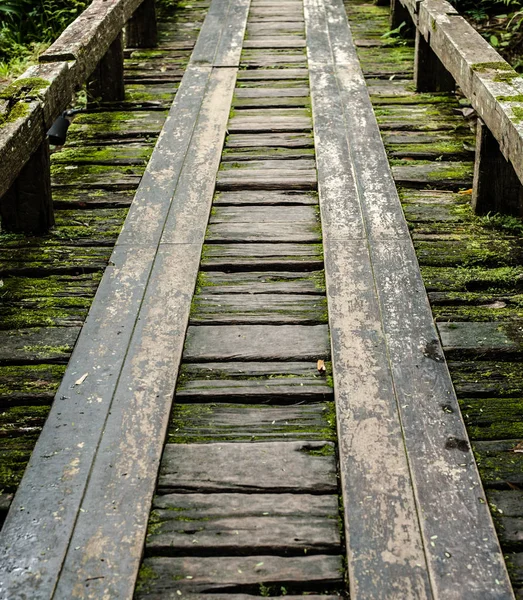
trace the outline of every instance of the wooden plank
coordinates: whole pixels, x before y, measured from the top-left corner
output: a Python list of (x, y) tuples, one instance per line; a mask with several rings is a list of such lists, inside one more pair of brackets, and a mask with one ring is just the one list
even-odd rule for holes
[(198, 286), (202, 293), (209, 294), (243, 293), (262, 294), (315, 294), (324, 293), (325, 289), (324, 277), (322, 271), (310, 272), (287, 272), (283, 271), (263, 272), (254, 271), (235, 273), (227, 273), (208, 271), (199, 275)]
[(227, 223), (234, 224), (232, 223), (245, 224), (254, 222), (259, 223), (268, 223), (279, 224), (292, 222), (293, 223), (309, 223), (318, 221), (315, 208), (310, 206), (254, 206), (242, 207), (216, 206), (209, 220), (209, 224)]
[[(136, 598), (158, 600), (166, 597), (167, 593), (177, 594), (178, 590), (183, 595), (194, 596), (201, 598), (213, 593), (235, 597), (234, 590), (252, 589), (257, 592), (262, 584), (266, 587), (273, 587), (280, 592), (282, 586), (300, 590), (335, 589), (343, 586), (342, 565), (341, 557), (336, 556), (285, 557), (265, 556), (246, 557), (212, 557), (174, 558), (162, 557), (145, 559), (144, 564), (148, 571), (155, 574), (137, 590)], [(325, 600), (331, 596), (320, 596), (321, 600)]]
[[(110, 265), (106, 270), (96, 296), (45, 426), (39, 438), (3, 528), (0, 540), (0, 576), (6, 596), (15, 597), (31, 589), (34, 598), (48, 598), (55, 586), (67, 550), (98, 443), (100, 433), (110, 408), (110, 402), (124, 357), (124, 350), (129, 342), (154, 254), (151, 249), (119, 248), (113, 252)], [(27, 513), (36, 517), (43, 528), (36, 531), (26, 517)], [(22, 559), (27, 567), (21, 572), (17, 567)], [(107, 311), (106, 298), (111, 309)], [(61, 518), (55, 518), (57, 509)], [(78, 384), (86, 373), (86, 378)]]
[(254, 159), (267, 160), (299, 160), (314, 157), (314, 150), (312, 147), (296, 148), (276, 147), (263, 147), (259, 148), (253, 147), (235, 148), (237, 149), (226, 148), (222, 156), (222, 163), (240, 162), (249, 161)]
[[(394, 391), (372, 275), (372, 267), (367, 249), (358, 241), (333, 240), (326, 230), (326, 272), (333, 354), (333, 369), (339, 438), (341, 482), (343, 492), (351, 593), (356, 597), (389, 598), (403, 598), (414, 590), (415, 598), (430, 598), (428, 578), (423, 567), (425, 562), (401, 428), (398, 421), (396, 404), (390, 401)], [(368, 440), (372, 440), (373, 452), (368, 451)], [(403, 567), (399, 572), (396, 565), (400, 559)]]
[(226, 324), (236, 325), (241, 324), (315, 324), (327, 322), (327, 306), (325, 297), (309, 295), (265, 294), (213, 294), (209, 295), (197, 294), (194, 299), (190, 322), (194, 325), (209, 324), (213, 325)]
[[(180, 175), (209, 79), (210, 73), (208, 69), (194, 67), (188, 68), (163, 127), (163, 132), (156, 145), (121, 232), (117, 245), (133, 244), (137, 240), (144, 244), (156, 244), (161, 235), (171, 203), (174, 189)], [(149, 192), (154, 187), (155, 193)]]
[[(478, 497), (483, 497), (480, 479), (464, 426), (417, 265), (416, 257), (409, 242), (384, 242), (372, 249), (374, 267), (395, 384), (417, 502), (423, 508), (420, 523), (424, 535), (432, 581), (438, 597), (444, 598), (456, 588), (456, 581), (467, 589), (476, 589), (494, 598), (511, 597), (511, 587), (486, 502), (478, 502)], [(412, 405), (423, 406), (422, 410), (412, 412)], [(439, 489), (439, 498), (435, 501), (433, 489)], [(427, 452), (433, 459), (427, 462)], [(433, 547), (429, 540), (437, 540)]]
[[(147, 519), (148, 498), (152, 497), (162, 438), (153, 434), (166, 427), (176, 374), (176, 356), (172, 365), (158, 359), (159, 340), (168, 345), (175, 344), (180, 355), (201, 247), (201, 242), (184, 248), (181, 239), (162, 248), (154, 265), (160, 276), (147, 292), (154, 297), (139, 312), (173, 192), (190, 140), (194, 135), (194, 127), (210, 74), (210, 69), (193, 67), (180, 87), (166, 134), (160, 140), (150, 177), (142, 179), (141, 197), (130, 212), (131, 219), (111, 258), (114, 268), (108, 268), (50, 414), (23, 480), (4, 528), (1, 548), (2, 592), (13, 598), (28, 589), (34, 590), (33, 598), (47, 598), (56, 589), (56, 595), (98, 598), (103, 594), (131, 596), (140, 560)], [(163, 339), (156, 329), (156, 317), (167, 309), (170, 326), (177, 334)], [(227, 86), (235, 75), (234, 70), (225, 76), (217, 75), (211, 83), (210, 93)], [(135, 460), (131, 456), (147, 457), (141, 450), (140, 434), (152, 443), (151, 462)], [(187, 290), (183, 295), (170, 277), (163, 276), (163, 268), (180, 273)], [(42, 524), (37, 540), (24, 508)], [(139, 504), (136, 513), (142, 517), (136, 521), (126, 502), (130, 497)], [(118, 487), (119, 506), (112, 503), (114, 486)], [(22, 574), (14, 566), (20, 561), (27, 567)], [(93, 529), (96, 522), (104, 523), (105, 529)], [(89, 519), (81, 509), (82, 501), (89, 511)], [(101, 502), (99, 489), (109, 490)], [(70, 546), (72, 539), (83, 540), (78, 546)], [(112, 453), (122, 445), (122, 450), (116, 459)], [(148, 369), (148, 360), (156, 364), (157, 369)], [(134, 389), (133, 402), (129, 402), (129, 389)], [(140, 411), (140, 422), (134, 421), (136, 410)], [(149, 352), (152, 336), (156, 351)], [(158, 412), (163, 401), (164, 419)], [(142, 479), (144, 472), (149, 478), (147, 486)], [(101, 569), (107, 574), (100, 578), (96, 573)], [(217, 110), (218, 122), (223, 113)], [(179, 261), (187, 271), (178, 268)]]
[(229, 222), (209, 225), (206, 238), (207, 243), (223, 243), (230, 242), (234, 243), (263, 242), (288, 242), (317, 243), (321, 242), (321, 233), (319, 230), (319, 225), (315, 223), (296, 223), (298, 224), (269, 222), (263, 223), (235, 223)]
[[(89, 484), (86, 488), (55, 594), (62, 597), (99, 598), (102, 592), (111, 596), (131, 597), (141, 560), (150, 504), (155, 489), (157, 468), (159, 464), (184, 342), (184, 337), (200, 255), (200, 245), (169, 244), (160, 246), (127, 352), (110, 405), (110, 410), (90, 473)], [(99, 490), (105, 490), (102, 499)]]
[(497, 322), (455, 322), (451, 323), (438, 323), (437, 328), (443, 346), (447, 355), (451, 357), (480, 356), (484, 358), (490, 355), (502, 356), (506, 358), (520, 358), (523, 354), (523, 332), (507, 323)]
[(297, 441), (299, 442), (235, 443), (190, 444), (166, 444), (161, 466), (158, 485), (161, 492), (192, 493), (232, 492), (251, 493), (292, 493), (335, 494), (337, 489), (336, 478), (336, 464), (333, 444), (329, 442)]
[(308, 80), (308, 73), (307, 69), (258, 69), (254, 70), (248, 70), (240, 71), (238, 75), (238, 81), (255, 81), (262, 80), (260, 81), (277, 80)]
[(510, 489), (510, 485), (514, 485), (520, 488), (523, 484), (523, 454), (514, 452), (514, 448), (523, 440), (517, 439), (515, 440), (487, 441), (479, 441), (473, 443), (473, 448), (478, 457), (478, 462), (480, 466), (484, 483), (487, 488), (493, 488)]
[(219, 192), (215, 195), (214, 202), (215, 206), (225, 205), (230, 206), (259, 205), (286, 205), (290, 204), (317, 205), (318, 201), (317, 197), (315, 193), (302, 193), (295, 191), (274, 191), (270, 190), (258, 191), (249, 191), (245, 190), (240, 192)]
[(266, 148), (274, 147), (279, 148), (309, 148), (313, 147), (313, 141), (310, 134), (298, 133), (255, 133), (251, 134), (229, 134), (226, 143), (226, 148), (255, 148), (259, 147)]
[(281, 189), (300, 190), (315, 190), (317, 187), (316, 171), (284, 169), (278, 170), (274, 169), (258, 170), (244, 170), (239, 169), (235, 170), (219, 171), (216, 181), (216, 190), (221, 191), (250, 190), (277, 190)]
[(280, 88), (278, 87), (272, 88), (268, 87), (258, 88), (237, 88), (235, 91), (235, 98), (251, 98), (253, 99), (271, 97), (309, 97), (310, 93), (308, 86), (302, 87)]
[[(256, 400), (252, 399), (250, 404), (224, 403), (229, 401), (197, 404), (193, 403), (194, 397), (187, 396), (190, 404), (176, 404), (173, 409), (167, 443), (252, 442), (312, 440), (317, 441), (334, 441), (335, 434), (332, 403), (316, 402), (288, 405), (281, 403), (275, 406), (253, 402), (265, 402), (269, 398), (257, 396)], [(288, 402), (301, 402), (297, 395), (291, 396), (292, 383), (287, 386), (281, 383), (280, 387), (288, 393)], [(288, 376), (287, 380), (297, 379), (305, 386), (310, 384), (312, 378)], [(205, 381), (194, 381), (195, 386), (186, 388), (190, 392), (198, 384)], [(244, 380), (247, 389), (252, 380)], [(181, 400), (180, 391), (178, 387), (177, 402)], [(299, 382), (294, 385), (295, 392), (300, 386)], [(241, 401), (247, 402), (249, 398), (245, 395)], [(231, 384), (240, 383), (240, 380), (232, 380)], [(307, 393), (301, 401), (310, 398)], [(316, 399), (325, 400), (321, 396), (317, 394)], [(315, 387), (319, 391), (321, 381)], [(332, 395), (326, 395), (327, 399), (332, 399)], [(202, 386), (202, 393), (206, 391)], [(261, 380), (255, 383), (262, 384)], [(249, 386), (254, 390), (254, 385)]]
[(259, 38), (248, 39), (244, 41), (243, 48), (248, 49), (253, 48), (251, 49), (293, 48), (303, 48), (306, 44), (304, 40), (294, 36), (285, 37), (283, 36), (275, 36), (273, 37), (267, 36), (262, 38), (258, 37)]
[[(187, 158), (177, 184), (162, 236), (162, 243), (202, 243), (205, 236), (205, 227), (210, 213), (216, 177), (225, 136), (229, 111), (236, 78), (237, 69), (213, 69), (206, 94), (188, 150)], [(193, 176), (196, 171), (199, 177)]]
[(242, 115), (242, 110), (238, 115), (232, 118), (229, 123), (228, 130), (231, 133), (246, 133), (257, 132), (264, 133), (307, 132), (311, 130), (312, 124), (310, 118), (306, 117), (270, 116), (246, 117)]
[(245, 162), (240, 165), (225, 163), (220, 166), (220, 171), (231, 173), (239, 171), (247, 173), (251, 173), (254, 171), (264, 171), (272, 169), (276, 169), (279, 171), (297, 171), (297, 172), (314, 170), (316, 165), (314, 158), (308, 159), (294, 159), (290, 160), (282, 159), (253, 159)]
[(199, 362), (239, 360), (243, 361), (272, 360), (315, 360), (328, 358), (330, 354), (327, 325), (308, 326), (292, 325), (271, 326), (267, 325), (240, 325), (227, 327), (213, 326), (193, 326), (188, 328), (184, 357), (185, 361)]
[(156, 497), (153, 506), (152, 518), (155, 524), (154, 531), (147, 537), (147, 552), (170, 556), (195, 554), (199, 556), (220, 554), (235, 555), (255, 554), (286, 555), (306, 554), (319, 554), (335, 552), (339, 549), (340, 542), (337, 520), (338, 504), (336, 495), (318, 496), (303, 494), (279, 494), (276, 499), (273, 494), (169, 494)]
[(321, 247), (316, 244), (296, 244), (286, 243), (270, 244), (248, 243), (239, 243), (235, 244), (209, 244), (204, 246), (201, 266), (202, 270), (243, 270), (278, 269), (287, 270), (296, 269), (300, 270), (307, 269), (317, 270), (323, 267), (323, 255)]
[[(348, 151), (357, 181), (357, 190), (368, 237), (364, 245), (354, 240), (351, 256), (342, 261), (344, 249), (329, 227), (324, 225), (327, 287), (333, 343), (333, 370), (337, 397), (346, 395), (346, 414), (338, 413), (343, 489), (353, 485), (345, 497), (351, 595), (355, 597), (420, 598), (445, 598), (456, 594), (457, 587), (495, 598), (511, 597), (510, 587), (486, 504), (477, 503), (479, 479), (470, 451), (460, 449), (466, 434), (438, 341), (413, 250), (346, 21), (341, 1), (329, 3), (324, 16), (317, 4), (306, 3), (307, 34), (312, 34), (309, 55), (313, 85), (313, 108), (316, 112), (315, 88), (321, 89), (321, 77), (331, 73), (343, 99), (340, 105), (347, 124)], [(401, 489), (400, 497), (393, 505), (383, 487), (367, 495), (374, 500), (368, 508), (360, 495), (370, 482), (364, 480), (374, 468), (376, 473), (398, 476), (400, 480), (386, 479), (386, 488), (393, 495)], [(355, 438), (353, 412), (369, 421), (360, 441)], [(390, 449), (373, 452), (370, 464), (366, 464), (368, 439), (390, 445)], [(340, 282), (351, 278), (339, 275), (348, 269), (359, 285), (340, 294)], [(354, 462), (343, 464), (352, 451), (364, 467), (356, 472), (361, 484), (354, 484)], [(382, 527), (378, 536), (368, 525), (382, 519), (396, 525)], [(353, 360), (354, 333), (362, 332), (356, 338), (362, 349)], [(350, 384), (356, 376), (364, 406)], [(369, 398), (375, 399), (379, 418), (369, 410)], [(368, 545), (387, 547), (387, 552), (368, 552)], [(397, 466), (386, 468), (381, 461), (389, 460)], [(375, 510), (371, 519), (359, 511)], [(349, 298), (356, 306), (352, 310), (345, 308)], [(322, 201), (322, 176), (320, 167), (320, 206)], [(387, 429), (381, 433), (368, 433), (379, 427)], [(379, 508), (375, 501), (376, 494), (383, 499)], [(350, 343), (343, 339), (351, 331)], [(436, 500), (433, 489), (440, 491)], [(385, 575), (392, 568), (394, 576)], [(324, 51), (330, 43), (331, 53)], [(364, 301), (359, 297), (364, 289)]]
[(221, 33), (225, 27), (231, 4), (229, 0), (214, 0), (210, 5), (196, 43), (192, 52), (189, 66), (204, 65), (212, 65), (214, 60), (221, 37)]
[(219, 67), (238, 67), (240, 64), (240, 58), (242, 50), (242, 45), (246, 27), (250, 4), (250, 0), (238, 0), (229, 4), (229, 10), (216, 52), (213, 65)]
[(67, 361), (73, 348), (80, 331), (80, 327), (63, 327), (47, 328), (33, 328), (22, 330), (16, 330), (0, 331), (0, 364), (36, 362), (63, 362)]

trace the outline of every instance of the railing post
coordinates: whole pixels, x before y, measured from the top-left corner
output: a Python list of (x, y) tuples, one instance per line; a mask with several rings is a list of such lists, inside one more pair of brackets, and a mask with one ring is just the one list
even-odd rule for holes
[(419, 30), (416, 30), (416, 36), (415, 53), (414, 80), (417, 92), (452, 92), (455, 88), (455, 83), (454, 79), (434, 52)]
[(101, 102), (116, 102), (123, 101), (125, 97), (124, 76), (123, 62), (124, 58), (123, 53), (123, 36), (121, 32), (111, 45), (87, 81), (87, 89), (88, 105), (95, 106)]
[(497, 212), (519, 216), (523, 216), (523, 187), (511, 163), (504, 158), (497, 141), (481, 119), (478, 119), (477, 129), (476, 152), (472, 205), (475, 214), (486, 214), (490, 212)]
[(55, 224), (51, 190), (49, 145), (47, 139), (45, 139), (20, 172), (13, 184), (0, 200), (0, 214), (3, 231), (14, 233), (40, 234), (46, 232)]
[(390, 30), (394, 30), (398, 28), (402, 23), (406, 23), (407, 26), (403, 32), (407, 37), (411, 37), (409, 34), (413, 31), (412, 18), (407, 8), (405, 8), (399, 0), (390, 0), (390, 5), (391, 9), (390, 14)]
[(144, 0), (135, 12), (132, 17), (128, 22), (126, 26), (126, 46), (133, 48), (150, 48), (156, 46), (158, 42), (157, 28), (156, 7), (155, 0)]

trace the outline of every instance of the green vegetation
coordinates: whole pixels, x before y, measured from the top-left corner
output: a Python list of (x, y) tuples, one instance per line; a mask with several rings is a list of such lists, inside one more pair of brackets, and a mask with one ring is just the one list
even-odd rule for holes
[(22, 73), (30, 62), (34, 62), (39, 54), (85, 9), (88, 4), (88, 0), (0, 0), (0, 79), (12, 78)]

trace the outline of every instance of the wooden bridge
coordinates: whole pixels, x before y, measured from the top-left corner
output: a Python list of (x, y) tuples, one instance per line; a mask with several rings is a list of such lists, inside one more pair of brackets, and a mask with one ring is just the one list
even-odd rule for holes
[[(315, 599), (508, 599), (523, 596), (523, 476), (522, 465), (523, 251), (516, 218), (478, 215), (495, 211), (522, 215), (521, 80), (444, 0), (393, 0), (380, 6), (361, 0), (196, 0), (163, 14), (156, 29), (154, 1), (96, 0), (25, 76), (3, 92), (2, 154), (0, 264), (4, 304), (0, 309), (1, 501), (8, 512), (0, 539), (0, 599), (112, 599), (300, 597)], [(66, 144), (49, 155), (46, 131), (87, 78), (88, 106), (73, 119)], [(405, 22), (407, 39), (394, 40), (388, 32)], [(470, 117), (479, 114), (476, 152)], [(121, 29), (126, 23), (127, 49), (123, 49)]]

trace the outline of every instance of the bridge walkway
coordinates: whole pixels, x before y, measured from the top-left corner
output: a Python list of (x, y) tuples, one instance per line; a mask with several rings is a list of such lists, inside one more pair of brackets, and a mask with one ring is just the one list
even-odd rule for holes
[[(512, 593), (416, 259), (341, 3), (257, 0), (236, 3), (214, 0), (145, 174), (142, 179), (50, 413), (2, 532), (5, 596), (71, 598), (132, 597), (140, 564), (136, 598), (292, 596), (361, 598), (459, 598), (466, 592), (478, 598), (510, 598)], [(370, 86), (390, 85), (380, 78)]]

